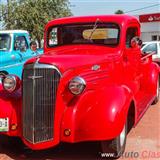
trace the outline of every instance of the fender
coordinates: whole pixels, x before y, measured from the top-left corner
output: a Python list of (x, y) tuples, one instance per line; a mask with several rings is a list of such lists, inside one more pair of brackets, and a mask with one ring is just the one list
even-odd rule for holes
[[(133, 98), (132, 94), (127, 87), (123, 86), (107, 86), (105, 87), (100, 89), (96, 91), (88, 91), (83, 94), (77, 101), (75, 106), (69, 107), (65, 110), (64, 115), (62, 121), (61, 136), (61, 140), (67, 142), (76, 142), (90, 140), (103, 140), (112, 139), (118, 136), (122, 130), (127, 118), (128, 110), (131, 102)], [(64, 136), (64, 130), (66, 129), (70, 130), (71, 134), (70, 136)]]
[[(0, 132), (3, 134), (10, 136), (20, 136), (21, 126), (21, 107), (22, 105), (21, 96), (19, 92), (11, 93), (9, 93), (3, 90), (1, 86), (0, 88), (0, 118), (9, 118), (9, 131), (7, 132), (2, 132), (4, 133)], [(13, 124), (17, 126), (17, 129), (15, 130), (11, 130), (11, 127)]]
[(146, 82), (145, 88), (148, 92), (153, 94), (154, 95), (156, 94), (157, 84), (157, 80), (159, 75), (160, 77), (160, 67), (157, 65), (159, 64), (153, 63), (150, 65), (149, 71), (147, 71), (145, 76), (143, 76), (143, 80), (141, 81)]

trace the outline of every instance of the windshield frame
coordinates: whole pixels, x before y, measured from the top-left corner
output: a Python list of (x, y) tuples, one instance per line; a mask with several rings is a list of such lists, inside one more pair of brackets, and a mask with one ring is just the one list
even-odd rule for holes
[(8, 35), (9, 39), (9, 48), (6, 49), (8, 50), (4, 50), (0, 49), (0, 51), (10, 51), (11, 49), (11, 43), (12, 39), (11, 41), (12, 38), (10, 34), (8, 33), (0, 33), (0, 35)]
[(52, 45), (54, 46), (49, 45), (49, 34), (53, 28), (56, 28), (64, 26), (74, 26), (78, 25), (76, 26), (80, 25), (78, 26), (83, 25), (90, 25), (94, 27), (95, 23), (96, 22), (85, 23), (79, 22), (81, 23), (75, 23), (63, 24), (50, 26), (47, 31), (46, 36), (46, 44), (47, 48), (53, 48), (63, 46), (78, 45), (96, 45), (100, 46), (113, 47), (111, 48), (118, 47), (120, 44), (120, 38), (121, 32), (121, 28), (119, 24), (114, 22), (98, 22), (98, 24), (104, 24), (102, 25), (112, 24), (116, 26), (117, 26), (118, 33), (117, 36), (117, 43), (115, 44), (107, 44), (91, 43), (76, 43), (66, 44)]

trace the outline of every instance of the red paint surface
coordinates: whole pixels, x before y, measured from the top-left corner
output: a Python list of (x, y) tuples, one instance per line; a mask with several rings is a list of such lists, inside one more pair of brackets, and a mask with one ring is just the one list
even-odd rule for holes
[[(12, 136), (19, 136), (28, 147), (37, 150), (52, 147), (62, 142), (66, 142), (73, 143), (83, 141), (95, 141), (111, 139), (117, 137), (120, 133), (124, 125), (127, 118), (129, 108), (132, 102), (134, 103), (135, 117), (135, 124), (139, 121), (146, 110), (153, 101), (155, 97), (159, 70), (158, 66), (152, 62), (152, 56), (143, 56), (139, 48), (126, 48), (125, 42), (126, 40), (126, 32), (128, 27), (137, 27), (138, 29), (137, 36), (140, 36), (140, 25), (136, 18), (130, 16), (120, 15), (117, 16), (114, 15), (110, 16), (96, 16), (88, 17), (66, 18), (49, 22), (45, 29), (45, 37), (49, 27), (60, 24), (93, 22), (98, 18), (104, 22), (113, 22), (118, 24), (120, 28), (120, 42), (118, 46), (114, 47), (94, 45), (71, 45), (52, 48), (48, 48), (46, 44), (46, 36), (45, 39), (45, 46), (44, 48), (45, 54), (39, 57), (39, 63), (55, 65), (60, 71), (62, 75), (58, 89), (55, 109), (54, 130), (54, 139), (51, 141), (33, 144), (25, 140), (22, 135), (21, 114), (22, 107), (21, 99), (22, 101), (21, 93), (17, 92), (8, 94), (3, 90), (0, 91), (0, 117), (9, 117), (10, 121), (10, 126), (13, 122), (18, 124), (18, 130), (2, 133)], [(83, 93), (78, 96), (73, 96), (68, 90), (68, 83), (74, 76), (80, 76), (84, 78), (86, 82), (86, 87)], [(67, 137), (63, 135), (65, 129), (71, 129), (71, 135)], [(99, 65), (100, 69), (96, 71), (92, 70), (93, 65)], [(36, 59), (35, 57), (26, 63), (34, 63)]]

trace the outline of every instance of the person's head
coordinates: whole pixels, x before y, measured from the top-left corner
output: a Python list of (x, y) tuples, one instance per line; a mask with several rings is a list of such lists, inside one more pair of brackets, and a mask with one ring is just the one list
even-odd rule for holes
[(36, 51), (37, 49), (37, 43), (34, 41), (33, 40), (30, 44), (30, 46), (31, 50)]

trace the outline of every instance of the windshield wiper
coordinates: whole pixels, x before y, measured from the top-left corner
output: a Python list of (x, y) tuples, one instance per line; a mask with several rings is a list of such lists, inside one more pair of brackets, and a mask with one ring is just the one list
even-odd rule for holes
[(91, 33), (89, 37), (89, 40), (91, 40), (93, 34), (97, 28), (98, 27), (97, 23), (98, 25), (98, 22), (100, 22), (99, 18), (97, 18), (94, 25)]

